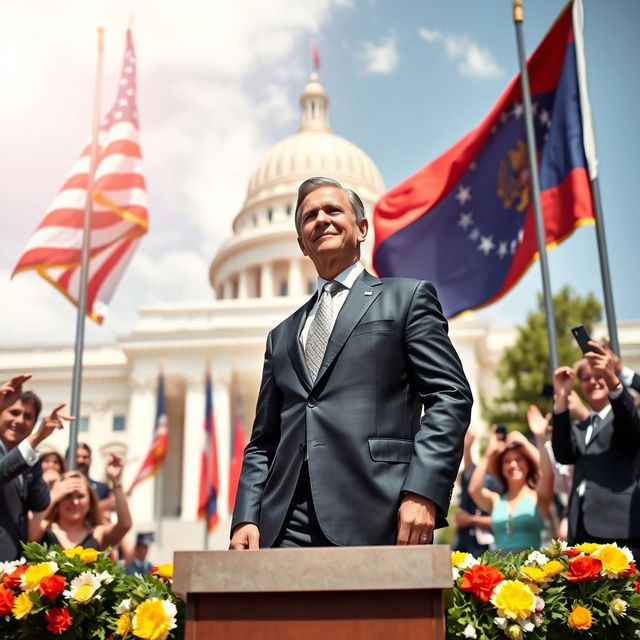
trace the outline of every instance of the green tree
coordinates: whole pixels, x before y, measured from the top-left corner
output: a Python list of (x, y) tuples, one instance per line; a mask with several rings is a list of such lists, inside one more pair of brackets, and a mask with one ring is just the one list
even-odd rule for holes
[[(517, 338), (515, 343), (504, 351), (497, 369), (497, 377), (500, 383), (500, 393), (493, 399), (481, 398), (483, 416), (490, 424), (507, 423), (511, 429), (527, 430), (525, 415), (529, 404), (536, 404), (544, 414), (552, 409), (552, 398), (543, 396), (544, 384), (551, 384), (551, 377), (543, 295), (538, 293), (537, 309), (529, 313), (525, 325), (517, 327)], [(582, 323), (591, 334), (594, 323), (601, 318), (602, 305), (592, 294), (582, 297), (573, 293), (569, 286), (565, 286), (553, 297), (558, 347), (559, 365), (571, 365), (581, 357), (581, 353), (570, 331), (571, 327)]]

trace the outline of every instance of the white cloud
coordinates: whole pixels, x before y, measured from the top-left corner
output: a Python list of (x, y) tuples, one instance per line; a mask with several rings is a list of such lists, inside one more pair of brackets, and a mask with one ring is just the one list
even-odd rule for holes
[(396, 44), (396, 37), (392, 35), (381, 40), (379, 44), (374, 44), (373, 42), (365, 41), (360, 43), (356, 56), (362, 62), (365, 73), (374, 74), (390, 74), (397, 66), (399, 61), (399, 57)]
[(458, 71), (464, 76), (483, 79), (487, 78), (502, 77), (505, 72), (498, 64), (490, 50), (482, 47), (466, 34), (446, 33), (422, 27), (419, 31), (421, 38), (430, 43), (440, 43), (444, 48), (447, 56), (451, 59), (458, 62)]

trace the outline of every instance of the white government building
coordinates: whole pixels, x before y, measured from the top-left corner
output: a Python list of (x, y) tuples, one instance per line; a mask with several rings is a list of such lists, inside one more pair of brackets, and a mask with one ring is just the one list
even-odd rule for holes
[[(92, 477), (103, 479), (102, 471), (108, 452), (122, 453), (127, 461), (124, 486), (128, 487), (150, 446), (154, 426), (157, 378), (161, 360), (164, 368), (170, 445), (162, 479), (146, 480), (137, 487), (130, 498), (134, 524), (131, 536), (138, 531), (156, 531), (156, 541), (149, 554), (154, 562), (170, 561), (174, 549), (202, 549), (204, 542), (204, 523), (196, 517), (205, 400), (204, 373), (209, 362), (212, 371), (220, 474), (219, 525), (209, 539), (209, 548), (227, 548), (230, 519), (227, 502), (231, 431), (241, 396), (246, 430), (250, 433), (259, 386), (267, 331), (304, 303), (315, 289), (315, 274), (312, 263), (298, 251), (293, 216), (299, 183), (313, 175), (331, 176), (360, 195), (369, 215), (385, 188), (382, 177), (374, 162), (359, 147), (332, 132), (328, 120), (328, 99), (314, 72), (300, 98), (301, 124), (297, 133), (274, 145), (251, 174), (243, 207), (234, 219), (232, 234), (212, 260), (209, 277), (214, 294), (212, 301), (141, 306), (135, 330), (116, 344), (86, 346), (79, 440), (87, 441), (93, 449)], [(494, 372), (503, 348), (514, 340), (515, 329), (496, 329), (475, 320), (471, 314), (451, 322), (450, 336), (463, 362), (475, 398), (498, 391)], [(32, 371), (46, 408), (69, 395), (74, 346), (4, 349), (0, 354), (0, 380), (5, 380), (18, 371)], [(630, 322), (619, 325), (624, 358), (632, 367), (640, 365), (640, 323)], [(64, 453), (69, 432), (52, 436), (51, 445)], [(478, 400), (473, 407), (472, 424), (483, 427)], [(370, 266), (372, 242), (371, 233), (363, 251), (363, 261)]]

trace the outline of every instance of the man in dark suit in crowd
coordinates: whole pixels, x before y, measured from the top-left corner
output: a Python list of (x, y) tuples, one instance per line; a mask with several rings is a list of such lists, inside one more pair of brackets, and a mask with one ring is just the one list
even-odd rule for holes
[(317, 295), (269, 333), (253, 431), (245, 452), (232, 523), (231, 549), (343, 545), (424, 544), (431, 542), (434, 527), (443, 527), (462, 453), (463, 438), (469, 423), (472, 398), (460, 361), (447, 335), (447, 324), (431, 283), (412, 279), (380, 279), (366, 272), (359, 261), (361, 245), (369, 228), (359, 196), (329, 178), (313, 178), (300, 185), (295, 217), (299, 247), (312, 261), (319, 276)]
[(572, 544), (588, 541), (600, 543), (613, 541), (632, 548), (636, 561), (640, 561), (640, 486), (638, 480), (640, 457), (640, 420), (630, 393), (616, 375), (613, 359), (606, 349), (594, 342), (590, 342), (592, 350), (576, 366), (575, 370), (582, 393), (591, 410), (589, 418), (572, 425), (568, 409), (568, 396), (573, 387), (574, 371), (568, 366), (559, 367), (554, 374), (554, 408), (552, 446), (557, 461), (563, 464), (574, 464), (573, 484), (569, 504), (569, 529), (568, 542)]
[(22, 391), (22, 384), (31, 377), (29, 374), (15, 377), (0, 388), (0, 561), (15, 560), (21, 553), (20, 541), (27, 541), (27, 511), (44, 511), (48, 506), (50, 501), (49, 490), (42, 478), (42, 471), (38, 463), (39, 455), (35, 448), (58, 428), (62, 428), (62, 420), (72, 418), (60, 413), (65, 404), (60, 405), (44, 420), (36, 431), (32, 433), (42, 407), (41, 399), (32, 391)]

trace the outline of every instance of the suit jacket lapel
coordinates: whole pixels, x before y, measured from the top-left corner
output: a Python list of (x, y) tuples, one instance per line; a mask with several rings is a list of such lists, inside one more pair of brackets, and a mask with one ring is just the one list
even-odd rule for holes
[[(316, 383), (318, 382), (341, 350), (351, 333), (365, 313), (380, 293), (382, 289), (382, 281), (364, 270), (352, 287), (338, 315), (325, 352), (322, 364), (318, 372)], [(372, 294), (364, 296), (366, 291)]]
[(290, 328), (288, 335), (287, 347), (289, 356), (295, 371), (300, 381), (307, 390), (312, 389), (312, 381), (309, 374), (304, 357), (304, 353), (299, 338), (309, 312), (313, 306), (316, 296), (313, 296), (306, 304), (295, 312), (290, 321)]

